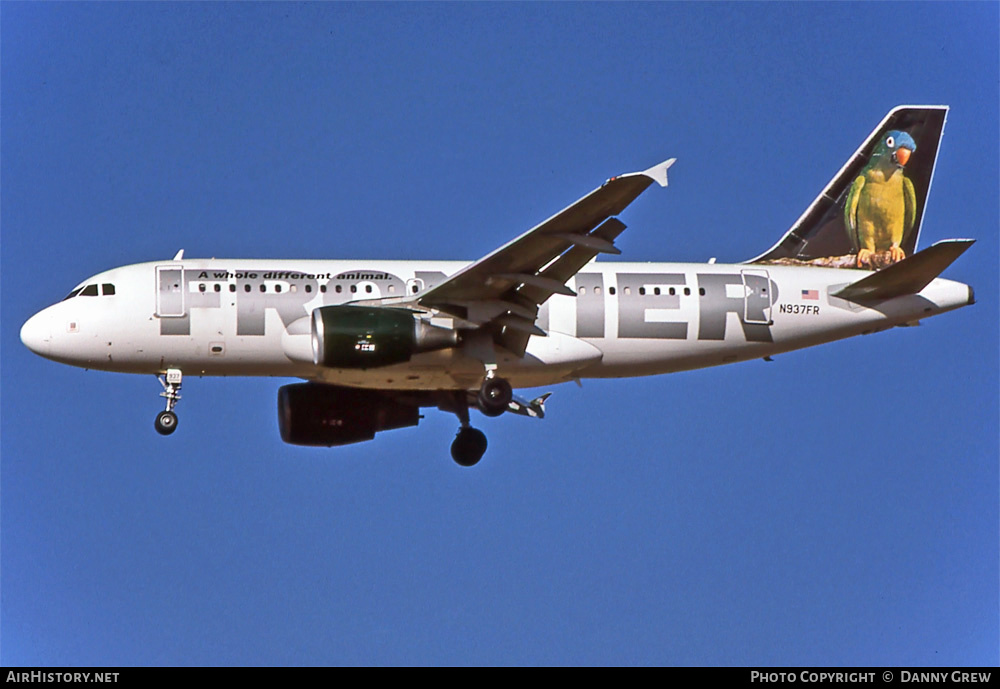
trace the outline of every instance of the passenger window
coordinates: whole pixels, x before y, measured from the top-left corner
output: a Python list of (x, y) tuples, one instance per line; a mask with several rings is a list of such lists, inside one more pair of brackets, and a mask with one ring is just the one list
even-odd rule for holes
[(305, 290), (307, 293), (311, 293), (312, 291), (312, 286), (307, 284), (305, 287)]
[(418, 291), (418, 287), (415, 283), (411, 288), (412, 293), (416, 294)]
[(388, 287), (388, 291), (390, 294), (395, 293), (395, 286), (393, 285), (389, 285)]
[(616, 289), (614, 286), (610, 286), (612, 287), (609, 287), (609, 292), (611, 295), (615, 295), (616, 293)]
[(688, 296), (691, 294), (690, 288), (686, 287), (684, 289), (684, 293), (687, 297)]
[(229, 291), (232, 292), (236, 292), (236, 285), (234, 284), (230, 284), (229, 287)]
[(676, 291), (674, 287), (670, 287), (669, 290), (669, 294), (670, 296), (674, 296), (676, 295)]
[(357, 291), (357, 286), (355, 285), (351, 285), (350, 288), (351, 293), (356, 293)]
[(102, 286), (102, 294), (105, 296), (112, 296), (116, 293), (114, 285), (109, 283), (103, 283)]
[(321, 285), (320, 287), (320, 291), (321, 293), (325, 293), (327, 290), (327, 286), (325, 285)]
[(335, 286), (335, 292), (337, 293), (341, 293), (342, 291), (342, 286), (338, 284), (338, 285)]
[(217, 282), (214, 286), (214, 291), (218, 293), (219, 292), (221, 292), (221, 287)]
[(585, 295), (586, 293), (586, 287), (582, 286), (578, 289), (578, 293), (581, 295)]
[(654, 290), (654, 295), (659, 295), (661, 294), (661, 290), (659, 287), (655, 287)]
[(84, 287), (80, 293), (81, 296), (98, 296), (98, 288), (97, 284), (91, 284)]
[(366, 293), (371, 293), (372, 291), (372, 286), (370, 285), (366, 285), (365, 290), (366, 288)]
[(246, 293), (252, 292), (251, 291), (251, 285), (249, 284), (245, 284), (244, 289)]
[(204, 293), (206, 290), (206, 286), (204, 283), (200, 283), (198, 287), (199, 291), (199, 292)]
[(639, 294), (641, 295), (645, 295), (646, 291), (644, 287), (640, 287), (639, 290)]
[(265, 293), (266, 291), (266, 284), (262, 284), (259, 286), (259, 290), (261, 293)]
[(706, 294), (705, 288), (699, 288), (699, 293), (702, 297), (703, 296)]
[(274, 287), (274, 291), (277, 293), (280, 293), (281, 291), (281, 286), (280, 284), (276, 284)]

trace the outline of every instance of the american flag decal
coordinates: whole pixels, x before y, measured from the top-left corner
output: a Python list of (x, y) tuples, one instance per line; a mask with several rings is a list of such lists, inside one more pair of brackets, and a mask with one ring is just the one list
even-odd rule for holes
[(806, 300), (819, 300), (818, 290), (801, 290), (801, 299)]

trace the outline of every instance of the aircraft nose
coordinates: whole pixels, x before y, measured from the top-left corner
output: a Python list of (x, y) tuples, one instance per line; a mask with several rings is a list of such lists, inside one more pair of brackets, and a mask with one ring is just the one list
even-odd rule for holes
[(21, 340), (26, 347), (33, 352), (43, 356), (48, 352), (52, 338), (51, 320), (46, 312), (42, 311), (29, 318), (22, 327), (20, 333)]

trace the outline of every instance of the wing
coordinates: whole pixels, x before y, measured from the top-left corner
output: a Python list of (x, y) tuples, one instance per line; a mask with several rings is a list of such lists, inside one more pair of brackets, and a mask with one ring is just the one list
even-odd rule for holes
[(530, 334), (545, 335), (534, 323), (540, 306), (553, 294), (575, 295), (564, 284), (599, 253), (620, 254), (612, 242), (626, 227), (615, 217), (655, 181), (661, 186), (667, 186), (667, 170), (676, 159), (670, 159), (645, 171), (613, 177), (599, 188), (517, 238), (463, 269), (440, 284), (415, 297), (414, 301), (421, 307), (439, 310), (460, 319), (468, 327), (491, 327), (495, 342), (522, 356)]

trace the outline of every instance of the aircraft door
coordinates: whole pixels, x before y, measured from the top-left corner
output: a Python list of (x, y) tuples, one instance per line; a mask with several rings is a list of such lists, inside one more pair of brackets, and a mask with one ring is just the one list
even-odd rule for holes
[(771, 324), (771, 311), (773, 300), (768, 272), (763, 269), (745, 269), (741, 271), (744, 287), (744, 322), (750, 324)]
[(160, 317), (181, 317), (185, 315), (185, 302), (183, 274), (183, 267), (176, 265), (156, 266), (157, 294), (156, 315)]

